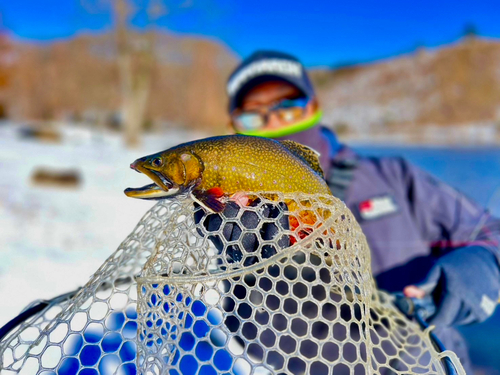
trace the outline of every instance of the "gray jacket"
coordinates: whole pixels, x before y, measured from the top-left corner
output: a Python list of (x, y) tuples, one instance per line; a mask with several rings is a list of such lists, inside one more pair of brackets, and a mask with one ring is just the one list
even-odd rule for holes
[[(391, 292), (398, 292), (408, 285), (417, 284), (423, 280), (439, 259), (459, 249), (479, 249), (489, 255), (473, 258), (471, 262), (458, 263), (456, 275), (450, 278), (464, 278), (460, 281), (471, 287), (464, 291), (465, 298), (476, 298), (479, 305), (485, 289), (494, 301), (488, 308), (467, 311), (454, 320), (454, 325), (482, 321), (492, 314), (499, 291), (499, 265), (500, 221), (467, 197), (401, 158), (372, 158), (359, 156), (352, 149), (343, 146), (331, 160), (331, 168), (327, 174), (327, 181), (333, 194), (344, 200), (360, 224), (370, 246), (372, 255), (372, 270), (379, 288)], [(436, 332), (447, 348), (456, 352), (468, 373), (473, 373), (464, 340), (454, 328), (439, 326)], [(476, 270), (473, 275), (466, 273), (473, 262)]]

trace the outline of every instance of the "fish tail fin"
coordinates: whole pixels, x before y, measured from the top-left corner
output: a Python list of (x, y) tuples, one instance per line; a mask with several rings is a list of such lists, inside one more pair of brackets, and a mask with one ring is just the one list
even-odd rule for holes
[(307, 164), (317, 173), (324, 178), (324, 173), (321, 167), (319, 158), (320, 154), (315, 150), (307, 146), (301, 144), (297, 142), (290, 140), (283, 140), (278, 142), (282, 143), (281, 144), (296, 156), (303, 160)]

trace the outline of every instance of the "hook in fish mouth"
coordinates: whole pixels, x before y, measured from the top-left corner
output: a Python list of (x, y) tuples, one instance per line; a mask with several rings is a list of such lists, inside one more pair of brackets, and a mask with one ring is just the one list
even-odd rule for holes
[(140, 173), (147, 175), (155, 183), (138, 188), (127, 188), (124, 192), (126, 196), (134, 198), (155, 200), (162, 199), (177, 195), (180, 190), (180, 188), (158, 171), (151, 170), (135, 164), (134, 162), (130, 167)]

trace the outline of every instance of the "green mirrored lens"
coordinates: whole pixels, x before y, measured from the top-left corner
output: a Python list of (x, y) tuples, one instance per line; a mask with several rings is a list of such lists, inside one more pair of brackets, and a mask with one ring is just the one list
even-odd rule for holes
[(255, 130), (261, 128), (265, 124), (264, 120), (260, 114), (254, 113), (244, 113), (236, 117), (235, 122), (236, 127), (241, 130), (245, 131), (246, 130)]

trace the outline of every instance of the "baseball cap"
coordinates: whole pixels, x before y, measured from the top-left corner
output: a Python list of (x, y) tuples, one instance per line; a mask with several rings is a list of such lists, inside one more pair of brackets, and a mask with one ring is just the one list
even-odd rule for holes
[(315, 96), (314, 89), (305, 69), (298, 59), (291, 55), (276, 51), (256, 51), (241, 63), (231, 75), (228, 80), (226, 88), (229, 99), (229, 111), (231, 112), (238, 107), (243, 96), (252, 88), (261, 83), (272, 80), (281, 80), (291, 84), (303, 92), (304, 95), (311, 98)]

